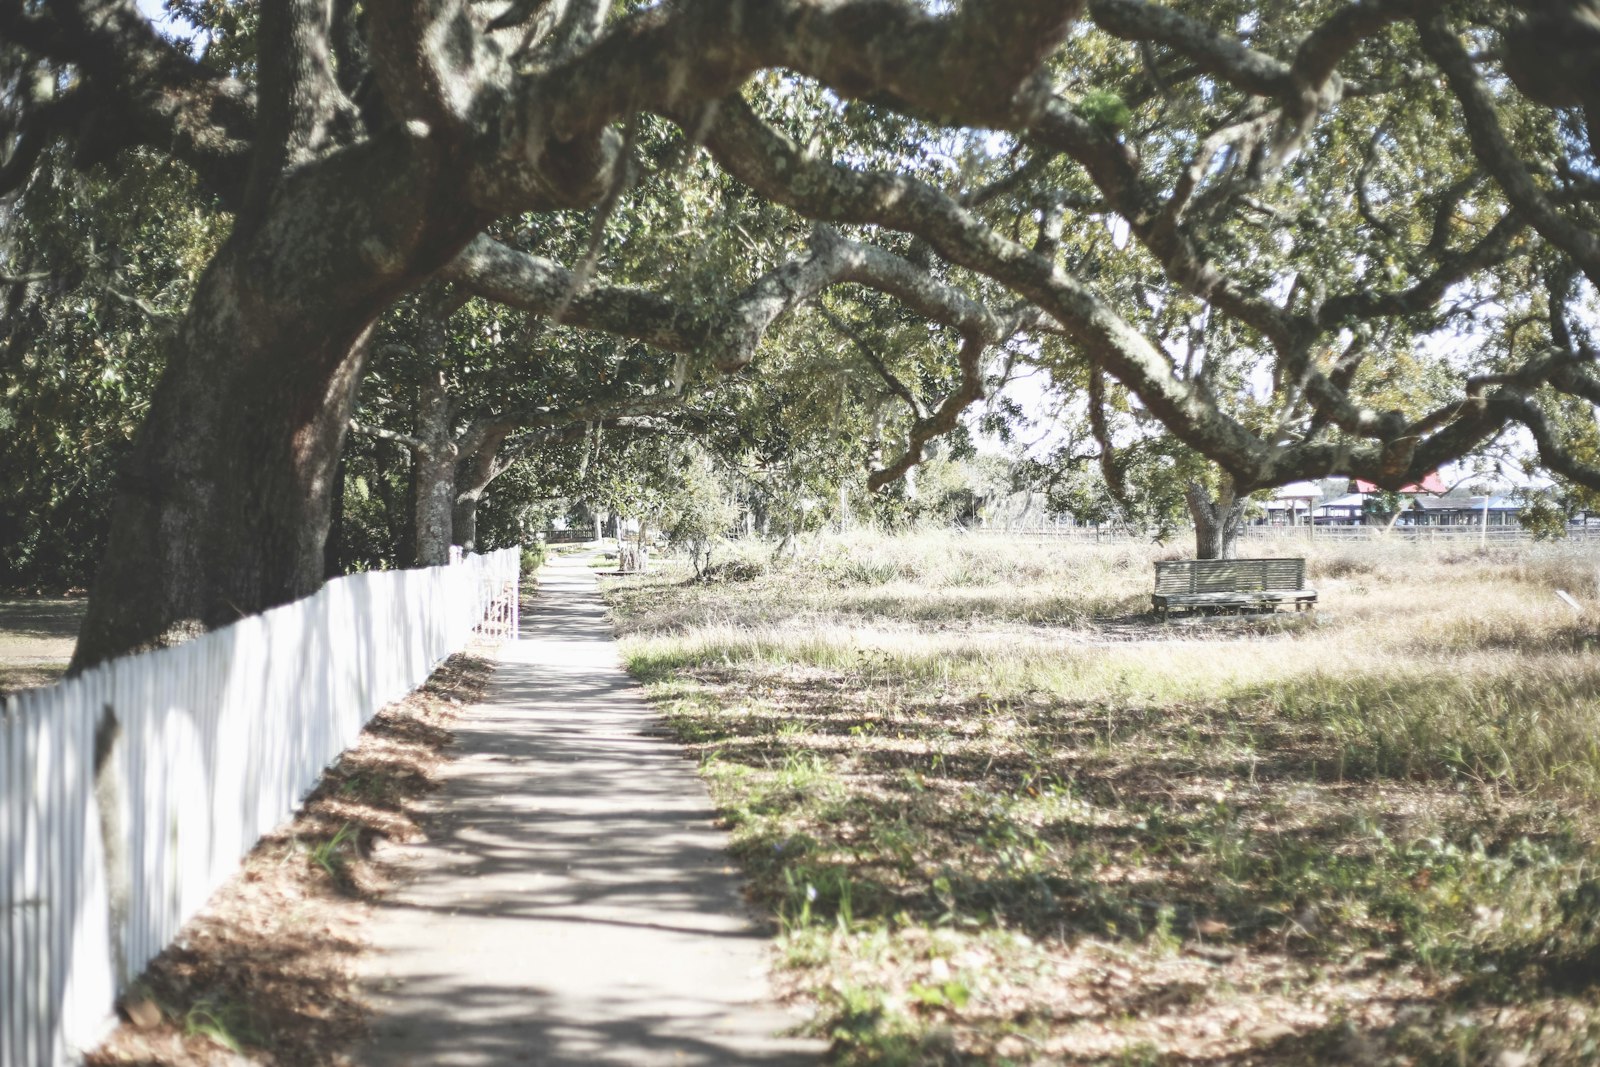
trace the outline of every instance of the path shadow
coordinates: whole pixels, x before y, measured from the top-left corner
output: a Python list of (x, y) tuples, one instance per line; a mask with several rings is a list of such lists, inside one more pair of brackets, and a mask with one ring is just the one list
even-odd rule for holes
[(821, 1043), (771, 1036), (796, 1021), (765, 1002), (765, 981), (751, 976), (765, 964), (769, 933), (747, 907), (710, 799), (681, 748), (665, 739), (655, 713), (619, 665), (608, 616), (587, 579), (562, 568), (543, 582), (536, 611), (524, 614), (520, 640), (503, 648), (488, 700), (457, 721), (453, 763), (423, 822), (430, 841), (410, 866), (414, 880), (378, 906), (387, 974), (369, 982), (381, 1007), (373, 1045), (355, 1058), (363, 1064), (815, 1064)]

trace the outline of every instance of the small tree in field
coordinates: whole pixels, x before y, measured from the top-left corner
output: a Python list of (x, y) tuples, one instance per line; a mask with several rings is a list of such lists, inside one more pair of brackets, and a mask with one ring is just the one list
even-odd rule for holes
[(1529, 532), (1536, 541), (1552, 541), (1566, 538), (1568, 517), (1565, 510), (1549, 491), (1535, 490), (1520, 490), (1515, 494), (1522, 506), (1517, 513), (1517, 521), (1520, 527)]
[(715, 544), (733, 529), (739, 518), (739, 511), (733, 500), (731, 490), (706, 453), (698, 448), (690, 448), (685, 461), (674, 471), (672, 488), (663, 495), (663, 527), (670, 543), (687, 552), (697, 578), (707, 574)]

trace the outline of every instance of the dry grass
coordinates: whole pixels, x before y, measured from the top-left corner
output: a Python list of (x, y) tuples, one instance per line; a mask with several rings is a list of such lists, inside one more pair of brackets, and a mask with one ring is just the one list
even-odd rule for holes
[(123, 1003), (130, 1018), (87, 1061), (89, 1067), (135, 1064), (150, 1067), (188, 1067), (237, 1062), (316, 1067), (347, 1064), (350, 1047), (364, 1034), (367, 1010), (352, 978), (354, 957), (364, 949), (361, 928), (373, 902), (386, 887), (390, 871), (370, 853), (376, 839), (411, 841), (422, 835), (416, 803), (435, 788), (432, 775), (452, 737), (448, 728), (461, 706), (480, 695), (493, 664), (477, 655), (463, 654), (448, 659), (421, 690), (379, 712), (354, 746), (329, 770), (295, 818), (256, 845), (239, 872), (183, 930), (178, 939), (152, 963)]
[(1190, 1063), (1594, 1063), (1599, 1036), (1600, 888), (1597, 613), (1575, 613), (1553, 595), (1558, 587), (1593, 605), (1599, 556), (1568, 548), (1497, 548), (1484, 555), (1409, 545), (1318, 548), (1310, 569), (1324, 605), (1314, 619), (1208, 620), (1165, 627), (1146, 618), (1153, 551), (982, 541), (860, 538), (820, 542), (791, 565), (744, 560), (744, 581), (690, 583), (668, 573), (612, 586), (630, 662), (701, 755), (759, 899), (781, 922), (794, 992), (815, 1002), (841, 1062)]

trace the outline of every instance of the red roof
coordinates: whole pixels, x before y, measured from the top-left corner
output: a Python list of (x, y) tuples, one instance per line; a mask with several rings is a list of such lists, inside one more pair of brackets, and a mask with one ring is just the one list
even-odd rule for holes
[[(1402, 486), (1398, 491), (1402, 493), (1425, 493), (1441, 495), (1449, 491), (1437, 472), (1430, 472), (1417, 483)], [(1357, 479), (1355, 485), (1358, 492), (1366, 494), (1378, 491), (1378, 486), (1373, 483)]]

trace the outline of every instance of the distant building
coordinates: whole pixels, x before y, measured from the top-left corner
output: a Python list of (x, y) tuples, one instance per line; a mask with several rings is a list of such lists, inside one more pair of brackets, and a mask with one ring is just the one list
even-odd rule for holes
[(1418, 526), (1516, 526), (1523, 503), (1508, 495), (1489, 494), (1473, 496), (1416, 497), (1411, 503), (1401, 521)]
[[(1477, 526), (1510, 527), (1519, 525), (1518, 516), (1526, 503), (1507, 489), (1474, 495), (1450, 489), (1436, 472), (1398, 489), (1394, 497), (1384, 493), (1375, 483), (1350, 478), (1344, 495), (1335, 495), (1342, 480), (1322, 483), (1306, 481), (1283, 486), (1262, 506), (1253, 524), (1275, 527), (1344, 527), (1365, 525), (1419, 527)], [(1401, 511), (1397, 515), (1388, 510), (1397, 495)]]
[(1362, 525), (1366, 516), (1366, 495), (1358, 492), (1328, 500), (1313, 511), (1314, 523), (1319, 526), (1349, 526)]
[(1297, 526), (1309, 524), (1313, 510), (1322, 496), (1322, 489), (1316, 482), (1303, 481), (1289, 484), (1278, 489), (1272, 498), (1263, 505), (1265, 516), (1264, 524), (1271, 526)]

